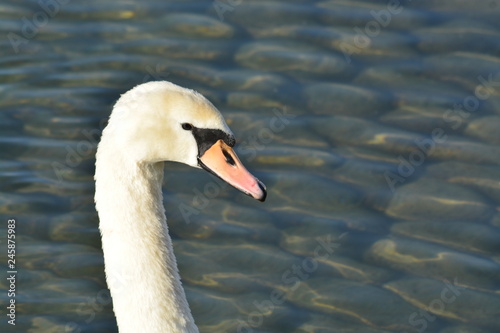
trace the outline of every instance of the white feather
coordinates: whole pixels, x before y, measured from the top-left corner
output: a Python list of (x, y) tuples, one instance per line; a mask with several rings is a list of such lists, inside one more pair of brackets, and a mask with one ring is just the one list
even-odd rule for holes
[(191, 133), (182, 129), (181, 124), (187, 122), (197, 127), (219, 129), (232, 134), (221, 115), (213, 105), (200, 94), (167, 82), (152, 82), (137, 86), (123, 95), (116, 103), (98, 147), (95, 174), (96, 186), (95, 201), (100, 221), (106, 276), (120, 333), (193, 333), (198, 331), (191, 314), (179, 276), (166, 221), (162, 198), (163, 161), (176, 161), (197, 167), (197, 145)]

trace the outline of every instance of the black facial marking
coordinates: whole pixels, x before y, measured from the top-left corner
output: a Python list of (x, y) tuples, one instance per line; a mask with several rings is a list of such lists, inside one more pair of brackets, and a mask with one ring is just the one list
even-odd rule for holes
[(198, 157), (201, 157), (213, 144), (222, 139), (228, 146), (233, 147), (235, 144), (235, 140), (234, 136), (230, 135), (227, 133), (219, 129), (202, 129), (192, 126), (191, 130), (194, 136), (197, 143), (198, 149)]
[(225, 150), (223, 150), (223, 155), (225, 156), (226, 160), (226, 162), (232, 166), (235, 166), (236, 164), (236, 163), (231, 155)]

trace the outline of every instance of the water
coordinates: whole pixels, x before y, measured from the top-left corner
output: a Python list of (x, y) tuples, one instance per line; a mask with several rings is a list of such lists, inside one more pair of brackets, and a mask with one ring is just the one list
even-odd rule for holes
[[(104, 277), (97, 218), (93, 203), (94, 154), (100, 133), (118, 96), (141, 82), (166, 79), (202, 92), (221, 110), (239, 140), (238, 152), (244, 164), (269, 186), (268, 202), (261, 205), (203, 172), (170, 162), (166, 168), (164, 189), (167, 214), (181, 275), (193, 313), (201, 332), (397, 332), (482, 333), (499, 331), (500, 148), (500, 57), (499, 1), (299, 1), (190, 1), (178, 2), (156, 1), (23, 1), (4, 0), (0, 6), (0, 111), (1, 243), (6, 250), (8, 219), (16, 219), (16, 326), (9, 325), (4, 312), (10, 297), (2, 291), (1, 332), (117, 332)], [(8, 271), (6, 254), (0, 264), (3, 272)], [(11, 287), (5, 278), (1, 279), (2, 290)]]

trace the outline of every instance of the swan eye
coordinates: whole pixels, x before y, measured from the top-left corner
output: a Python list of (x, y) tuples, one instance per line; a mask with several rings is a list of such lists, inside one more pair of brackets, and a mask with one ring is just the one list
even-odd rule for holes
[(193, 126), (191, 124), (187, 123), (184, 123), (181, 125), (184, 130), (192, 130)]

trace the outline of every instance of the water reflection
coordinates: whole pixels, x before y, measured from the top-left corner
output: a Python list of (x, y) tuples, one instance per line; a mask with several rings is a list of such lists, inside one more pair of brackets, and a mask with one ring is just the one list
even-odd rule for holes
[[(497, 130), (500, 120), (499, 6), (496, 1), (427, 1), (411, 2), (359, 1), (183, 2), (147, 1), (105, 2), (33, 1), (17, 2), (10, 0), (1, 3), (0, 100), (0, 212), (2, 219), (17, 218), (18, 302), (16, 328), (1, 320), (1, 331), (26, 332), (117, 332), (104, 277), (97, 218), (93, 203), (94, 150), (114, 100), (134, 85), (151, 80), (169, 80), (200, 91), (219, 107), (238, 137), (240, 158), (269, 186), (269, 202), (263, 205), (252, 201), (205, 174), (179, 165), (168, 163), (165, 180), (165, 206), (182, 277), (196, 322), (202, 332), (498, 332), (500, 266), (498, 262), (500, 137)], [(0, 228), (1, 240), (6, 240), (6, 228)], [(316, 247), (326, 243), (326, 253)]]

